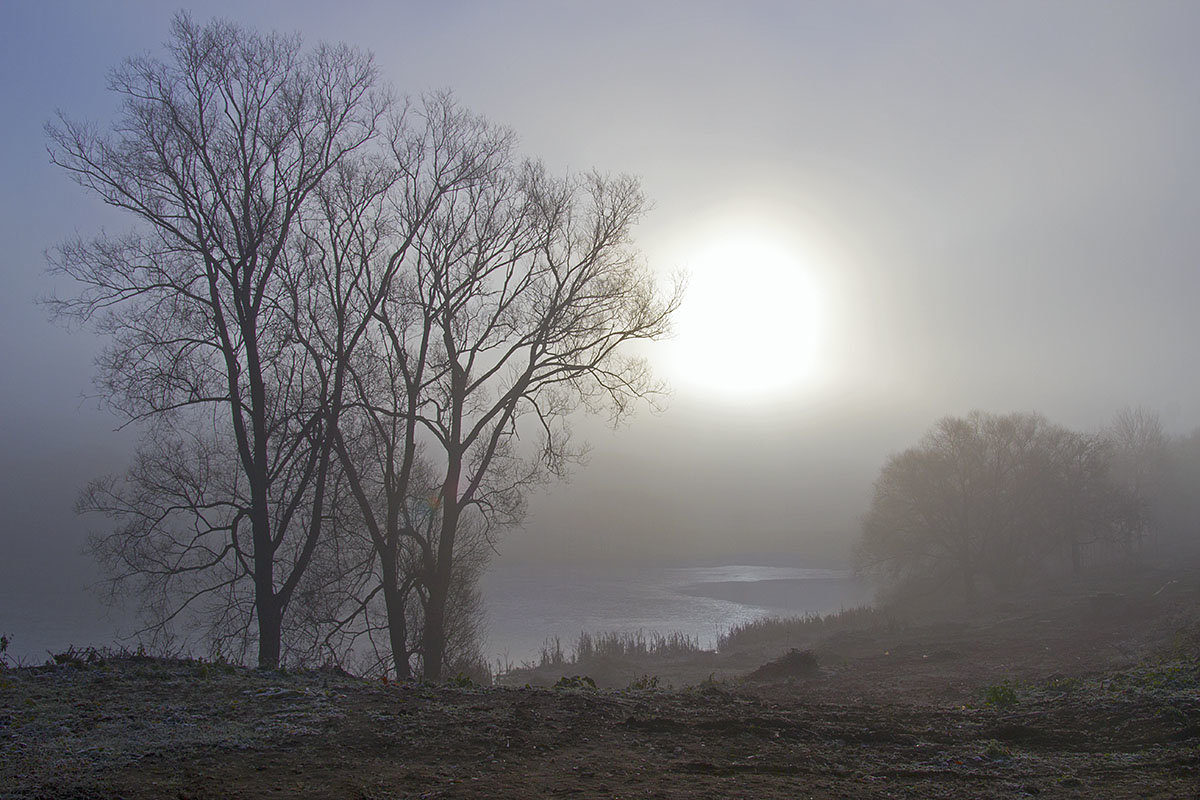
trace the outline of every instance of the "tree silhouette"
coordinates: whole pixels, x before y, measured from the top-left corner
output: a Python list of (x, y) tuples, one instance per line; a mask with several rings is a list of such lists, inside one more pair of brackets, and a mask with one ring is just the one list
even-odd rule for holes
[[(98, 388), (117, 411), (155, 429), (141, 463), (168, 465), (161, 450), (185, 441), (202, 425), (194, 458), (203, 463), (214, 449), (229, 453), (235, 467), (222, 471), (227, 494), (211, 502), (197, 498), (193, 485), (203, 470), (163, 483), (156, 472), (134, 468), (127, 491), (110, 480), (86, 494), (82, 506), (130, 520), (142, 536), (132, 539), (100, 538), (96, 550), (125, 577), (148, 575), (187, 578), (183, 602), (234, 590), (250, 582), (261, 666), (278, 664), (284, 614), (318, 542), (332, 454), (329, 377), (297, 341), (289, 299), (309, 289), (291, 261), (299, 219), (316, 188), (338, 164), (375, 139), (385, 106), (373, 92), (377, 76), (371, 58), (346, 47), (321, 46), (307, 53), (296, 38), (253, 33), (221, 21), (200, 27), (183, 13), (175, 18), (166, 61), (133, 57), (112, 73), (110, 86), (122, 99), (122, 113), (108, 135), (63, 117), (48, 128), (52, 159), (88, 191), (136, 220), (133, 233), (65, 243), (52, 255), (52, 266), (82, 286), (78, 296), (50, 301), (58, 315), (96, 321), (111, 343), (99, 363)], [(219, 579), (192, 581), (212, 569)], [(151, 502), (156, 487), (166, 494)]]
[(257, 643), (260, 666), (275, 667), (284, 653), (348, 648), (360, 633), (374, 634), (374, 599), (382, 596), (393, 669), (404, 677), (418, 656), (425, 676), (437, 678), (469, 637), (473, 582), (497, 529), (521, 519), (526, 488), (565, 473), (585, 450), (570, 438), (575, 413), (606, 411), (615, 421), (660, 391), (642, 360), (625, 354), (624, 344), (663, 336), (680, 295), (661, 296), (630, 237), (647, 204), (636, 179), (595, 174), (556, 178), (538, 163), (517, 158), (512, 133), (460, 108), (449, 94), (431, 94), (412, 106), (378, 90), (371, 58), (343, 46), (304, 51), (296, 38), (260, 35), (220, 21), (200, 28), (182, 14), (175, 19), (167, 62), (132, 58), (113, 74), (112, 86), (123, 98), (123, 114), (107, 136), (65, 118), (47, 128), (53, 160), (86, 188), (139, 223), (130, 235), (67, 242), (53, 253), (52, 268), (76, 281), (80, 294), (50, 301), (57, 315), (95, 324), (111, 341), (99, 364), (98, 387), (111, 405), (145, 430), (136, 462), (123, 478), (105, 477), (85, 490), (79, 508), (109, 515), (115, 527), (92, 538), (93, 548), (112, 573), (114, 590), (137, 593), (159, 630), (190, 608), (209, 622), (208, 636), (227, 652)]
[(1077, 573), (1083, 548), (1098, 542), (1124, 541), (1140, 523), (1142, 505), (1109, 477), (1112, 451), (1107, 438), (1071, 432), (1034, 414), (992, 415), (974, 411), (965, 418), (947, 417), (937, 422), (916, 446), (887, 459), (878, 479), (855, 556), (860, 569), (885, 575), (899, 583), (956, 581), (968, 603), (975, 599), (982, 581), (1002, 591), (1040, 573), (1050, 558), (1066, 555)]

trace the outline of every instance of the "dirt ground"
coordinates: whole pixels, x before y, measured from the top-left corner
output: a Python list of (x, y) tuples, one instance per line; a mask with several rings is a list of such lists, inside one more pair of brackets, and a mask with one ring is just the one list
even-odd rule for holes
[(1151, 574), (1116, 594), (1081, 589), (937, 623), (904, 623), (877, 630), (831, 631), (815, 642), (775, 642), (773, 657), (801, 645), (818, 656), (790, 674), (786, 657), (755, 680), (733, 677), (737, 666), (763, 655), (745, 652), (707, 659), (713, 679), (674, 690), (394, 685), (327, 672), (263, 672), (214, 664), (130, 657), (0, 671), (0, 798), (211, 798), (291, 797), (372, 798), (827, 798), (1200, 797), (1200, 578)]

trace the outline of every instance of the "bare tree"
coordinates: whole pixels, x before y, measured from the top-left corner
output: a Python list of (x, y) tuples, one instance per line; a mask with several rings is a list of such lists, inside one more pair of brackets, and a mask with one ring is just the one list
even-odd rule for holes
[(1144, 526), (1146, 504), (1137, 493), (1112, 476), (1114, 450), (1111, 440), (1105, 435), (1085, 434), (1057, 428), (1051, 430), (1043, 443), (1040, 455), (1043, 466), (1036, 474), (1044, 493), (1036, 508), (1040, 515), (1033, 521), (1041, 523), (1068, 554), (1073, 578), (1081, 575), (1085, 550), (1101, 545), (1117, 545), (1127, 548), (1140, 537)]
[[(317, 290), (296, 299), (297, 316), (306, 320), (314, 334), (301, 337), (316, 362), (329, 365), (339, 409), (348, 391), (351, 416), (339, 422), (336, 440), (348, 501), (356, 504), (359, 529), (370, 543), (369, 570), (380, 572), (378, 584), (351, 592), (336, 627), (352, 639), (378, 630), (371, 622), (373, 598), (382, 593), (397, 675), (407, 677), (411, 652), (408, 628), (418, 576), (412, 551), (419, 527), (408, 512), (413, 490), (428, 494), (413, 473), (420, 465), (408, 387), (423, 380), (403, 377), (406, 371), (424, 375), (424, 364), (411, 365), (394, 357), (408, 352), (388, 342), (405, 335), (414, 306), (406, 300), (418, 257), (413, 246), (436, 210), (466, 186), (478, 184), (494, 167), (494, 156), (512, 137), (456, 111), (448, 94), (427, 97), (412, 113), (419, 123), (410, 129), (399, 126), (389, 140), (391, 151), (365, 169), (340, 167), (317, 191), (313, 215), (300, 223), (304, 234), (298, 260), (307, 266)], [(362, 577), (346, 575), (347, 582), (357, 587)]]
[[(556, 181), (539, 166), (514, 159), (512, 134), (459, 109), (447, 94), (426, 98), (411, 129), (404, 114), (389, 116), (370, 58), (341, 46), (303, 52), (298, 39), (254, 34), (220, 21), (201, 28), (183, 14), (175, 19), (168, 62), (133, 58), (113, 73), (112, 88), (124, 98), (123, 115), (109, 136), (64, 118), (47, 128), (53, 160), (86, 188), (141, 223), (128, 236), (69, 242), (56, 250), (51, 266), (83, 286), (79, 295), (50, 301), (57, 315), (97, 323), (113, 342), (99, 362), (98, 386), (114, 408), (148, 429), (137, 462), (123, 480), (106, 478), (90, 486), (79, 506), (112, 516), (117, 527), (92, 543), (114, 574), (114, 588), (141, 592), (157, 626), (167, 625), (186, 609), (199, 609), (213, 624), (209, 638), (246, 647), (256, 639), (260, 666), (276, 666), (285, 644), (309, 652), (356, 636), (348, 620), (367, 617), (374, 596), (383, 594), (396, 672), (404, 675), (415, 652), (426, 675), (437, 677), (465, 618), (479, 554), (495, 529), (521, 517), (525, 487), (562, 473), (583, 452), (570, 444), (568, 418), (581, 407), (607, 407), (616, 420), (657, 390), (642, 362), (618, 351), (624, 342), (661, 336), (679, 297), (661, 299), (631, 245), (630, 231), (646, 205), (635, 180), (595, 175)], [(288, 639), (283, 629), (295, 597), (306, 628)], [(431, 513), (417, 514), (412, 499), (429, 495)], [(355, 530), (365, 531), (369, 549), (356, 545)]]
[(1002, 590), (1038, 574), (1057, 553), (1068, 550), (1074, 572), (1078, 571), (1083, 548), (1097, 543), (1123, 540), (1138, 523), (1140, 506), (1109, 477), (1111, 451), (1105, 438), (1068, 431), (1032, 414), (991, 415), (974, 412), (964, 418), (947, 417), (937, 423), (916, 446), (890, 458), (881, 471), (856, 553), (861, 570), (881, 573), (898, 582), (957, 580), (967, 601), (975, 599), (981, 579)]
[(1200, 429), (1188, 435), (1172, 439), (1168, 445), (1162, 478), (1152, 498), (1151, 512), (1157, 529), (1156, 545), (1160, 553), (1169, 557), (1193, 556), (1200, 552), (1200, 493), (1195, 489), (1200, 483)]
[[(659, 298), (653, 281), (630, 246), (630, 232), (646, 205), (636, 180), (590, 174), (580, 179), (552, 180), (539, 166), (526, 164), (498, 173), (495, 184), (467, 193), (460, 203), (447, 205), (421, 241), (422, 266), (417, 281), (432, 339), (434, 360), (445, 366), (426, 391), (419, 421), (437, 442), (443, 475), (440, 488), (441, 520), (437, 550), (431, 548), (424, 633), (424, 673), (431, 678), (441, 674), (456, 537), (464, 514), (474, 511), (485, 524), (517, 518), (524, 487), (563, 473), (583, 452), (571, 444), (569, 418), (578, 408), (606, 408), (617, 419), (629, 411), (633, 401), (657, 391), (643, 362), (618, 349), (630, 341), (663, 336), (677, 298)], [(521, 446), (522, 435), (538, 443), (529, 449)]]
[[(330, 469), (335, 387), (312, 350), (296, 340), (295, 298), (310, 290), (293, 282), (302, 272), (289, 269), (299, 221), (315, 190), (337, 165), (375, 138), (386, 104), (374, 90), (377, 75), (369, 57), (343, 46), (320, 46), (306, 53), (297, 38), (252, 33), (222, 21), (199, 27), (185, 14), (175, 18), (166, 61), (132, 58), (111, 74), (110, 86), (123, 100), (121, 117), (107, 136), (65, 118), (48, 127), (52, 159), (86, 189), (134, 218), (139, 227), (131, 235), (70, 242), (54, 252), (52, 267), (82, 285), (79, 296), (51, 301), (58, 315), (95, 321), (112, 342), (99, 364), (98, 387), (111, 404), (131, 421), (145, 421), (163, 432), (150, 442), (144, 469), (135, 466), (125, 485), (109, 481), (86, 495), (82, 505), (137, 524), (139, 539), (101, 537), (96, 548), (124, 579), (143, 577), (166, 591), (176, 576), (188, 576), (187, 591), (162, 621), (197, 599), (250, 585), (261, 667), (279, 662), (285, 613), (319, 542)], [(170, 470), (162, 444), (186, 439), (198, 423), (205, 427), (198, 459), (215, 446), (233, 460), (217, 494), (198, 471), (162, 486), (158, 470)], [(220, 504), (222, 519), (212, 519), (209, 502)]]
[[(356, 422), (343, 424), (338, 446), (342, 464), (380, 558), (382, 592), (392, 621), (391, 633), (394, 668), (403, 676), (415, 649), (409, 644), (411, 591), (420, 599), (420, 655), (425, 676), (439, 677), (451, 646), (452, 600), (462, 589), (455, 578), (464, 553), (462, 532), (470, 528), (489, 540), (494, 530), (521, 518), (525, 488), (563, 473), (583, 452), (570, 441), (569, 417), (582, 407), (607, 409), (618, 419), (631, 410), (634, 401), (658, 392), (643, 362), (621, 352), (623, 343), (662, 336), (679, 297), (662, 298), (633, 248), (629, 233), (646, 206), (636, 180), (595, 175), (563, 180), (551, 179), (541, 166), (515, 159), (512, 135), (457, 107), (448, 96), (429, 97), (423, 111), (431, 166), (466, 159), (478, 167), (470, 180), (436, 183), (445, 188), (434, 207), (405, 208), (406, 229), (416, 231), (405, 275), (375, 312), (374, 347), (355, 362)], [(440, 475), (432, 486), (422, 484), (423, 463)], [(429, 496), (423, 508), (412, 501)]]
[(1115, 449), (1114, 468), (1122, 479), (1127, 480), (1135, 491), (1142, 491), (1151, 484), (1161, 470), (1169, 440), (1162, 428), (1161, 422), (1157, 414), (1142, 407), (1126, 407), (1119, 410), (1105, 433)]
[(1125, 407), (1118, 412), (1105, 433), (1112, 450), (1112, 470), (1114, 478), (1123, 484), (1148, 510), (1142, 528), (1127, 540), (1126, 544), (1131, 548), (1143, 541), (1151, 532), (1152, 510), (1159, 505), (1158, 500), (1164, 488), (1170, 443), (1157, 414), (1140, 407), (1135, 408)]

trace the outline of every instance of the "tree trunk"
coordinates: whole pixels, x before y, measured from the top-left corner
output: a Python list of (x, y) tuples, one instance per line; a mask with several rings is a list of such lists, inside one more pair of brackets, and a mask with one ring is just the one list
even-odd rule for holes
[(447, 473), (442, 490), (442, 519), (437, 550), (437, 559), (429, 585), (429, 598), (425, 613), (424, 641), (424, 675), (427, 679), (436, 680), (442, 677), (446, 647), (446, 612), (452, 583), (454, 546), (460, 514), (458, 490), (462, 466), (461, 453), (452, 453), (448, 463)]
[(457, 503), (448, 500), (444, 505), (443, 520), (438, 549), (438, 560), (428, 585), (429, 595), (426, 608), (423, 643), (424, 655), (424, 678), (431, 680), (442, 678), (446, 648), (446, 615), (452, 583), (454, 541), (458, 522)]
[(389, 638), (395, 673), (398, 680), (406, 680), (412, 677), (407, 644), (407, 627), (405, 613), (405, 597), (399, 588), (398, 573), (394, 558), (382, 558), (382, 569), (383, 591), (387, 614)]
[(448, 582), (443, 582), (440, 567), (428, 587), (429, 595), (426, 607), (423, 634), (423, 675), (428, 680), (438, 680), (441, 676), (445, 651), (445, 615), (449, 589)]
[(281, 649), (282, 605), (274, 590), (274, 551), (271, 538), (264, 490), (254, 493), (252, 507), (254, 552), (253, 557), (253, 576), (255, 591), (255, 608), (259, 625), (259, 648), (258, 667), (266, 669), (278, 668)]
[(273, 596), (263, 597), (260, 593), (256, 598), (256, 605), (259, 633), (259, 645), (258, 668), (263, 669), (278, 669), (281, 652), (282, 613)]
[(274, 590), (274, 549), (271, 536), (264, 488), (259, 492), (253, 492), (253, 539), (254, 543), (253, 576), (255, 591), (255, 605), (259, 623), (259, 653), (258, 664), (260, 668), (274, 669), (278, 667), (281, 650), (282, 619), (284, 603)]

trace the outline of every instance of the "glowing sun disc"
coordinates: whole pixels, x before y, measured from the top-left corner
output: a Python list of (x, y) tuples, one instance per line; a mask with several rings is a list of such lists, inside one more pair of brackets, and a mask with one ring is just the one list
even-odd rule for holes
[(692, 393), (703, 393), (727, 399), (760, 399), (783, 394), (812, 382), (817, 377), (821, 304), (810, 257), (792, 246), (785, 246), (759, 235), (748, 234), (722, 239), (699, 249), (687, 263), (689, 276), (685, 299), (675, 319), (675, 338), (668, 344), (667, 369), (673, 384)]

